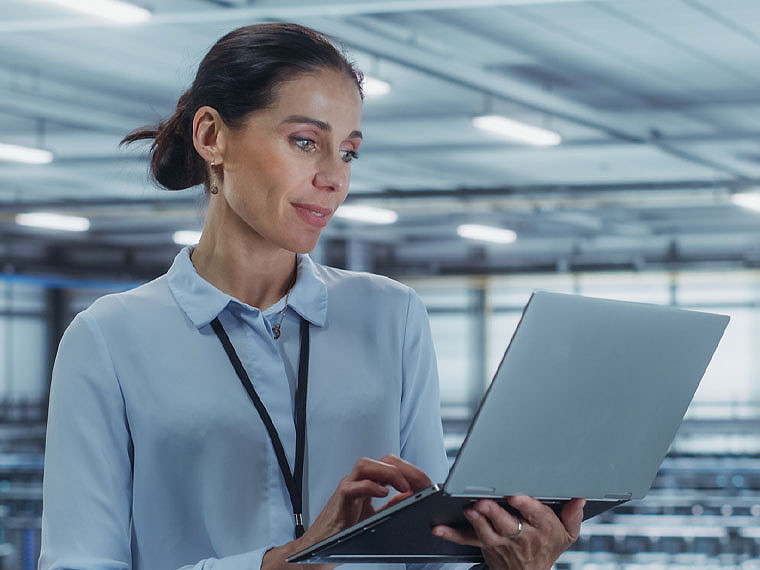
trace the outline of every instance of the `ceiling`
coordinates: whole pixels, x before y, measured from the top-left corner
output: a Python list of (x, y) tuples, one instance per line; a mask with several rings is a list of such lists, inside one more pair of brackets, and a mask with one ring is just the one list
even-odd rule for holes
[[(162, 272), (178, 248), (170, 239), (176, 229), (201, 229), (204, 205), (201, 191), (165, 192), (149, 183), (145, 148), (120, 149), (117, 142), (130, 130), (170, 114), (205, 52), (223, 34), (239, 25), (283, 19), (314, 27), (341, 39), (364, 72), (392, 84), (390, 94), (365, 100), (361, 159), (354, 164), (350, 202), (394, 208), (400, 216), (396, 224), (376, 227), (335, 218), (325, 232), (315, 255), (327, 263), (400, 275), (708, 265), (760, 265), (760, 215), (732, 204), (730, 194), (760, 187), (760, 3), (756, 0), (351, 0), (251, 0), (140, 0), (154, 15), (147, 24), (122, 28), (37, 0), (5, 0), (0, 21), (0, 142), (46, 148), (56, 155), (52, 164), (34, 166), (0, 161), (0, 270), (142, 279)], [(535, 147), (506, 141), (472, 126), (472, 117), (488, 112), (560, 132), (564, 142), (554, 147)], [(16, 226), (15, 214), (33, 209), (85, 215), (93, 222), (89, 232), (70, 235)], [(514, 244), (493, 245), (461, 239), (455, 232), (460, 223), (479, 223), (512, 228), (519, 236)]]

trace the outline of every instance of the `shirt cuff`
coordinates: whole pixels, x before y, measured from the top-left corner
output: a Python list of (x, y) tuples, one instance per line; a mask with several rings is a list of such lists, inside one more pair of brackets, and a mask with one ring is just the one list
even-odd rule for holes
[(217, 559), (213, 558), (205, 559), (200, 561), (194, 565), (184, 566), (178, 570), (252, 570), (261, 568), (263, 558), (267, 551), (271, 549), (271, 545), (263, 548), (239, 554)]

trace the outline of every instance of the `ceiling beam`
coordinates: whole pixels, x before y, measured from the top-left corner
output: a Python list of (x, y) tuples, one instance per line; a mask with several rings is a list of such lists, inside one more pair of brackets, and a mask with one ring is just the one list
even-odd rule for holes
[(75, 103), (64, 101), (52, 96), (27, 92), (21, 92), (4, 89), (0, 89), (0, 107), (3, 111), (31, 118), (43, 118), (64, 125), (83, 127), (100, 131), (107, 131), (125, 134), (139, 125), (139, 119), (116, 112), (94, 108), (85, 101)]
[[(258, 0), (255, 6), (248, 6), (173, 12), (158, 12), (143, 26), (156, 26), (197, 23), (226, 22), (237, 23), (258, 19), (288, 19), (319, 16), (348, 16), (364, 14), (396, 13), (485, 8), (581, 2), (588, 0), (378, 0), (337, 0), (318, 2), (311, 0), (292, 0), (286, 3), (281, 0)], [(0, 23), (0, 33), (24, 33), (28, 32), (73, 29), (100, 28), (110, 25), (118, 26), (99, 18), (85, 17), (73, 17), (64, 19), (43, 18), (7, 20)]]
[(132, 182), (123, 173), (123, 167), (108, 174), (81, 168), (71, 168), (54, 163), (42, 165), (25, 165), (0, 162), (0, 197), (8, 196), (13, 198), (0, 200), (0, 212), (5, 211), (5, 204), (12, 202), (19, 202), (18, 197), (27, 196), (22, 202), (36, 203), (37, 199), (30, 196), (50, 196), (64, 192), (68, 195), (83, 196), (102, 194), (114, 196), (133, 196), (145, 194), (145, 186), (137, 176)]
[[(183, 53), (187, 44), (173, 38), (174, 34), (166, 34), (161, 39), (161, 49), (171, 57), (156, 60), (149, 42), (141, 39), (128, 40), (130, 53), (128, 57), (120, 57), (117, 43), (94, 50), (81, 41), (80, 33), (74, 32), (69, 42), (66, 34), (46, 34), (0, 35), (2, 82), (9, 85), (17, 84), (43, 87), (56, 93), (80, 89), (89, 97), (100, 99), (107, 96), (126, 109), (140, 107), (144, 108), (149, 104), (176, 103), (180, 86), (175, 83), (178, 66), (172, 58), (172, 54)], [(214, 37), (215, 33), (208, 38), (197, 40), (201, 45)], [(119, 37), (120, 29), (113, 29), (112, 33)], [(184, 65), (184, 59), (179, 65)]]
[(520, 185), (495, 188), (480, 188), (449, 190), (386, 190), (378, 192), (368, 192), (349, 194), (347, 200), (420, 199), (444, 199), (459, 198), (463, 199), (497, 197), (522, 197), (528, 199), (537, 199), (542, 195), (560, 194), (577, 196), (584, 195), (603, 194), (599, 199), (607, 199), (608, 194), (614, 192), (631, 192), (654, 191), (662, 193), (667, 191), (690, 192), (701, 189), (706, 189), (727, 191), (732, 190), (736, 191), (750, 188), (760, 185), (760, 179), (738, 181), (729, 179), (719, 180), (712, 179), (704, 180), (693, 180), (669, 181), (645, 181), (625, 183)]
[[(147, 148), (151, 141), (145, 141), (132, 147), (119, 147), (119, 140), (130, 131), (146, 123), (132, 116), (113, 111), (101, 111), (96, 113), (84, 103), (50, 104), (50, 97), (25, 94), (21, 103), (14, 103), (19, 97), (0, 89), (0, 110), (5, 100), (10, 101), (9, 107), (26, 111), (32, 119), (42, 117), (57, 121), (75, 122), (96, 131), (47, 131), (41, 139), (44, 147), (56, 153), (55, 164), (62, 165), (125, 163), (134, 162), (142, 168), (146, 166), (149, 159)], [(545, 153), (546, 149), (528, 146), (506, 140), (470, 141), (436, 143), (422, 139), (418, 142), (374, 143), (371, 134), (376, 123), (386, 129), (390, 127), (407, 130), (422, 130), (415, 124), (428, 125), (432, 118), (411, 116), (400, 119), (392, 117), (374, 117), (363, 121), (364, 141), (361, 152), (367, 157), (395, 157), (413, 153), (436, 155), (471, 153), (519, 151), (523, 153), (531, 150)], [(663, 144), (723, 143), (760, 140), (760, 130), (732, 130), (723, 132), (675, 134), (663, 135), (657, 140)], [(564, 140), (560, 148), (587, 148), (593, 152), (627, 144), (623, 141), (606, 138), (579, 138)], [(6, 133), (0, 136), (2, 143), (30, 144), (32, 135), (28, 131), (23, 133)], [(462, 121), (470, 121), (470, 116), (435, 117), (439, 127), (451, 124), (452, 129), (460, 128)], [(24, 171), (12, 172), (16, 176), (35, 171), (37, 167), (23, 167)], [(5, 170), (21, 167), (0, 163), (0, 178)]]
[(555, 93), (500, 74), (475, 67), (468, 63), (437, 55), (411, 43), (401, 41), (377, 30), (374, 26), (382, 24), (365, 17), (341, 21), (334, 19), (310, 20), (310, 24), (339, 38), (350, 47), (378, 57), (501, 100), (506, 101), (598, 131), (612, 137), (626, 142), (651, 145), (670, 155), (710, 168), (721, 174), (727, 174), (738, 179), (749, 179), (745, 173), (733, 167), (699, 154), (675, 147), (647, 132), (632, 131), (625, 123), (620, 125), (615, 113), (603, 112), (589, 106), (581, 104)]
[[(703, 154), (677, 147), (663, 140), (651, 137), (649, 133), (632, 131), (627, 125), (619, 124), (614, 113), (605, 113), (543, 89), (429, 52), (421, 47), (389, 37), (375, 29), (380, 23), (367, 18), (354, 18), (349, 22), (340, 22), (336, 19), (326, 20), (318, 28), (332, 32), (354, 48), (458, 85), (472, 89), (480, 93), (572, 122), (626, 142), (651, 145), (670, 155), (714, 170), (718, 173), (741, 179), (749, 179), (748, 175), (740, 169)], [(300, 19), (310, 16), (346, 16), (387, 12), (472, 8), (546, 3), (545, 0), (434, 0), (336, 1), (318, 4), (301, 0), (283, 7), (279, 0), (262, 0), (254, 7), (250, 7), (158, 14), (146, 25), (177, 24), (216, 21), (239, 21), (270, 17)], [(5, 24), (0, 23), (1, 33)]]
[[(543, 185), (522, 185), (493, 188), (470, 188), (446, 190), (389, 190), (378, 192), (350, 193), (346, 202), (380, 201), (447, 200), (464, 200), (469, 202), (485, 199), (505, 199), (528, 200), (537, 205), (544, 199), (573, 197), (598, 200), (610, 203), (622, 193), (654, 193), (658, 197), (650, 202), (660, 204), (669, 199), (683, 205), (683, 198), (689, 204), (698, 205), (712, 201), (716, 203), (721, 196), (725, 197), (729, 192), (742, 190), (754, 186), (760, 186), (760, 179), (738, 182), (734, 180), (695, 179), (676, 181), (644, 181), (632, 183), (610, 184)], [(83, 199), (0, 201), (0, 212), (6, 213), (21, 212), (33, 209), (60, 210), (76, 210), (121, 207), (147, 208), (165, 210), (195, 208), (204, 200), (199, 189), (189, 189), (173, 193), (170, 199), (167, 192), (154, 198), (126, 198), (120, 197)]]

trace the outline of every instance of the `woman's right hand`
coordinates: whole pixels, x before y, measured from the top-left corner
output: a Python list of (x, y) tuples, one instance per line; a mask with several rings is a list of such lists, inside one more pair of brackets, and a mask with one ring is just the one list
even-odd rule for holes
[(335, 491), (319, 515), (303, 536), (280, 547), (273, 548), (266, 553), (262, 562), (262, 570), (273, 570), (286, 566), (285, 558), (367, 518), (376, 512), (371, 503), (373, 498), (386, 497), (389, 493), (387, 486), (392, 486), (400, 493), (385, 505), (387, 507), (412, 493), (429, 487), (432, 483), (425, 473), (406, 461), (394, 455), (388, 455), (378, 460), (363, 458), (358, 460), (349, 474), (340, 481)]

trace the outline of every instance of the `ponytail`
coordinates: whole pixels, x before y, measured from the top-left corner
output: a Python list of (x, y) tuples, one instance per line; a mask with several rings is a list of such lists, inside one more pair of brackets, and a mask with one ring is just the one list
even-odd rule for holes
[(192, 138), (192, 118), (187, 111), (187, 104), (190, 94), (188, 90), (180, 98), (173, 116), (153, 127), (141, 127), (131, 132), (121, 140), (120, 145), (152, 138), (150, 172), (153, 179), (162, 186), (170, 190), (180, 190), (201, 184), (208, 184), (206, 171), (203, 160), (194, 148)]

